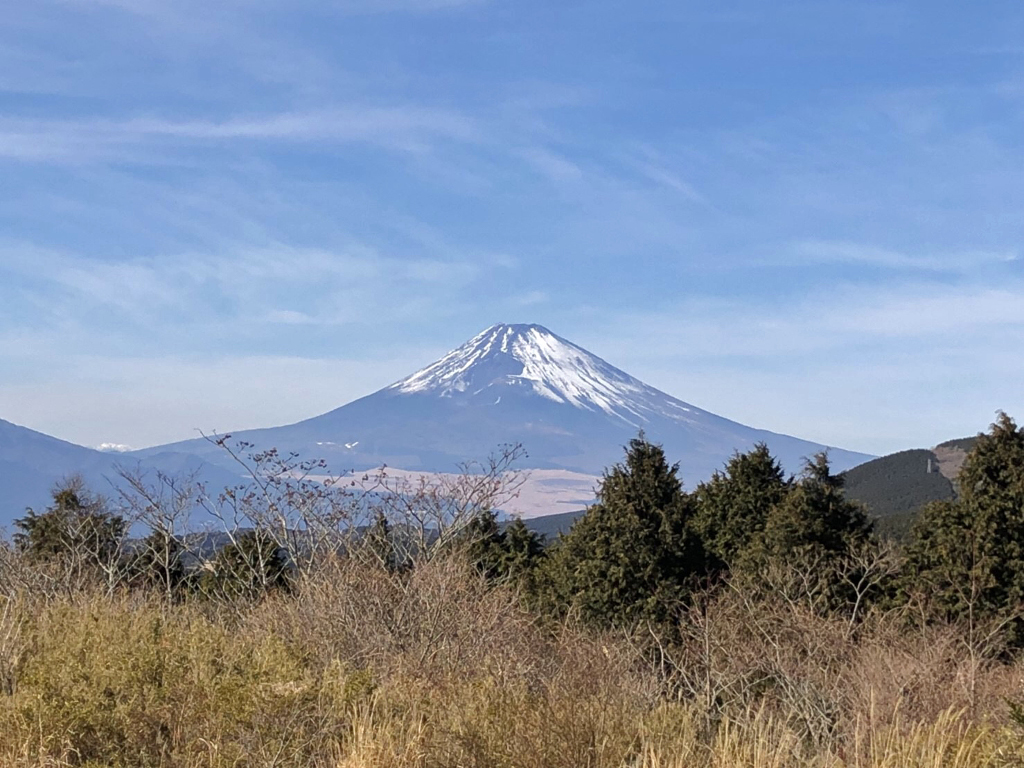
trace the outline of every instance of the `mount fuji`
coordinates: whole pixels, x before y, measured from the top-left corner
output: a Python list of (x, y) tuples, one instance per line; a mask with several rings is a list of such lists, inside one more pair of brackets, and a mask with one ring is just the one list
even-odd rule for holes
[[(550, 483), (592, 483), (602, 470), (621, 458), (623, 446), (642, 429), (648, 438), (663, 445), (670, 460), (680, 462), (682, 478), (691, 486), (721, 468), (734, 452), (747, 450), (759, 442), (766, 443), (788, 472), (798, 472), (804, 458), (826, 448), (837, 472), (864, 462), (873, 457), (739, 424), (696, 407), (649, 386), (584, 349), (538, 325), (498, 324), (484, 331), (427, 367), (381, 390), (329, 412), (291, 425), (234, 433), (232, 437), (263, 447), (295, 452), (305, 458), (323, 458), (334, 473), (386, 465), (415, 472), (449, 472), (467, 460), (484, 458), (501, 444), (520, 443), (529, 455), (522, 467), (547, 472)], [(139, 458), (161, 453), (192, 454), (228, 469), (228, 459), (217, 446), (199, 439), (136, 452)]]

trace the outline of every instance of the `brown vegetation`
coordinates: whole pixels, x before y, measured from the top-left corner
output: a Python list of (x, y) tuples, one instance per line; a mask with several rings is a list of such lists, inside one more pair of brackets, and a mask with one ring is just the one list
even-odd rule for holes
[[(116, 517), (79, 487), (57, 493), (51, 510), (26, 517), (15, 545), (0, 544), (0, 766), (15, 768), (75, 766), (139, 768), (313, 767), (350, 768), (773, 768), (804, 766), (864, 768), (1024, 766), (1024, 674), (1017, 603), (997, 592), (1011, 582), (984, 569), (1011, 562), (997, 550), (951, 571), (969, 523), (1003, 509), (1008, 520), (1019, 510), (1017, 485), (976, 483), (988, 495), (973, 507), (951, 508), (941, 541), (920, 537), (910, 556), (871, 536), (822, 461), (799, 484), (784, 480), (765, 451), (739, 456), (703, 495), (705, 542), (718, 542), (721, 561), (734, 552), (739, 568), (677, 573), (697, 549), (686, 521), (695, 503), (681, 493), (659, 449), (638, 439), (628, 465), (609, 472), (596, 514), (545, 555), (522, 527), (500, 531), (490, 510), (516, 487), (505, 482), (512, 451), (467, 475), (398, 486), (380, 477), (371, 496), (308, 480), (309, 468), (270, 452), (254, 458), (253, 485), (211, 499), (200, 486), (160, 477), (154, 487), (136, 478)], [(226, 541), (198, 567), (185, 567), (187, 515), (198, 506), (222, 521)], [(994, 450), (1005, 443), (1024, 447), (1024, 433), (998, 427), (971, 467), (1024, 467)], [(766, 508), (741, 482), (750, 476), (782, 498)], [(140, 520), (152, 533), (142, 541), (126, 534)], [(654, 595), (646, 610), (625, 610)], [(590, 590), (591, 603), (578, 600), (581, 586)]]
[[(94, 591), (28, 595), (5, 580), (0, 613), (0, 764), (7, 766), (552, 766), (966, 766), (1019, 765), (1024, 755), (1005, 702), (1020, 695), (1023, 666), (969, 651), (969, 637), (952, 625), (908, 631), (903, 616), (874, 613), (852, 633), (847, 622), (821, 617), (793, 602), (750, 599), (731, 589), (697, 603), (685, 619), (684, 642), (658, 656), (641, 630), (611, 634), (545, 622), (523, 608), (512, 587), (491, 585), (452, 556), (423, 563), (403, 574), (356, 559), (333, 559), (304, 575), (294, 591), (230, 606), (214, 601), (168, 602), (158, 593)], [(29, 567), (7, 551), (4, 573)]]

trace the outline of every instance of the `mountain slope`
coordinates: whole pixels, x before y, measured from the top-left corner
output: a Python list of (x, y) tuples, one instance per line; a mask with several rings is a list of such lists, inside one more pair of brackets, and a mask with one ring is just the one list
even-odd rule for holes
[(955, 496), (951, 480), (939, 472), (937, 457), (933, 451), (925, 449), (916, 449), (903, 451), (873, 460), (845, 472), (847, 496), (866, 505), (876, 516), (883, 517), (915, 511), (931, 501), (951, 499)]
[[(670, 458), (680, 461), (682, 475), (690, 485), (718, 470), (735, 450), (746, 450), (761, 440), (767, 443), (789, 472), (798, 472), (803, 458), (825, 448), (818, 444), (741, 425), (698, 408), (647, 385), (587, 351), (540, 326), (498, 324), (486, 330), (431, 365), (390, 386), (320, 416), (286, 426), (242, 432), (233, 436), (264, 448), (272, 447), (326, 460), (334, 472), (386, 464), (408, 470), (450, 471), (463, 461), (484, 458), (502, 443), (521, 443), (529, 455), (523, 466), (597, 475), (621, 457), (622, 446), (642, 428), (650, 439), (663, 443)], [(170, 450), (196, 453), (211, 461), (224, 461), (220, 451), (206, 441), (196, 440), (143, 452)], [(834, 448), (829, 452), (837, 469), (849, 468), (872, 457)]]
[(0, 419), (0, 530), (10, 528), (15, 520), (23, 516), (27, 507), (42, 508), (49, 502), (51, 488), (62, 480), (80, 474), (92, 490), (108, 497), (116, 495), (118, 465), (130, 468), (140, 467), (143, 471), (158, 469), (172, 475), (197, 472), (215, 488), (238, 481), (237, 475), (211, 465), (192, 455), (170, 452), (157, 452), (143, 459), (123, 454), (109, 454), (70, 443)]
[(105, 458), (102, 453), (69, 443), (0, 419), (0, 526), (6, 527), (23, 514), (26, 508), (44, 503), (53, 484), (63, 477), (76, 473), (91, 474)]
[(863, 503), (873, 515), (892, 524), (893, 530), (904, 536), (920, 509), (930, 502), (954, 499), (956, 492), (955, 481), (964, 460), (976, 441), (976, 436), (944, 442), (931, 449), (917, 449), (902, 451), (877, 458), (844, 472), (846, 496)]

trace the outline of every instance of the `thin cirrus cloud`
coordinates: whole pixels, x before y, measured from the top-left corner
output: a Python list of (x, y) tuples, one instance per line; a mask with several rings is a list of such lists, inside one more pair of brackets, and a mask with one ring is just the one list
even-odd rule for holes
[[(47, 298), (57, 308), (70, 305), (93, 311), (115, 311), (138, 325), (151, 326), (176, 317), (178, 322), (199, 318), (220, 323), (313, 323), (333, 325), (354, 321), (384, 304), (408, 306), (430, 294), (440, 303), (478, 279), (486, 264), (429, 260), (404, 261), (374, 255), (337, 253), (316, 249), (296, 249), (283, 246), (250, 248), (222, 254), (177, 254), (173, 258), (155, 257), (117, 262), (86, 260), (74, 255), (7, 246), (0, 268), (0, 274), (34, 276), (35, 290), (21, 286), (20, 298), (35, 297), (40, 307)], [(275, 303), (291, 301), (295, 307), (274, 307)], [(267, 311), (253, 312), (253, 307), (269, 307)]]
[[(611, 325), (594, 316), (580, 340), (599, 353), (675, 396), (724, 416), (777, 431), (794, 432), (833, 445), (837, 431), (846, 435), (843, 446), (874, 453), (929, 445), (982, 430), (999, 408), (1006, 408), (1016, 382), (1024, 379), (1024, 359), (1012, 353), (1024, 336), (1024, 280), (1016, 279), (997, 288), (977, 282), (952, 286), (901, 280), (882, 290), (870, 285), (836, 285), (790, 304), (708, 300), (680, 305), (659, 313), (634, 313)], [(890, 426), (889, 436), (880, 436), (875, 419), (885, 419)], [(652, 339), (651, 345), (636, 345), (635, 338)], [(907, 443), (907, 434), (921, 435), (917, 443)]]
[(988, 265), (1007, 264), (1018, 260), (1018, 254), (1015, 250), (995, 251), (977, 250), (946, 252), (931, 252), (913, 253), (859, 243), (816, 240), (796, 243), (790, 253), (793, 262), (809, 264), (858, 264), (897, 269), (928, 270), (958, 272), (967, 272)]
[[(723, 12), (669, 3), (510, 4), (478, 0), (12, 0), (0, 32), (0, 330), (0, 413), (84, 442), (142, 445), (174, 435), (175, 425), (260, 424), (339, 405), (387, 378), (407, 373), (494, 321), (537, 321), (680, 396), (750, 422), (873, 453), (900, 440), (908, 447), (942, 439), (958, 415), (1024, 407), (1005, 349), (1019, 346), (1024, 230), (1024, 101), (1017, 39), (1024, 8), (985, 3), (980, 11), (938, 9), (920, 0), (891, 8), (783, 3), (769, 12), (751, 0)], [(145, 421), (147, 392), (161, 379), (190, 394), (177, 405), (171, 387), (153, 400), (154, 423), (139, 437), (117, 407), (136, 386), (134, 421)], [(88, 389), (51, 375), (73, 357), (92, 379)], [(259, 412), (281, 390), (303, 407)], [(846, 401), (863, 405), (860, 421), (844, 417)]]
[[(918, 431), (939, 442), (943, 438), (899, 393), (906, 388), (929, 400), (942, 399), (951, 410), (960, 402), (963, 409), (949, 414), (948, 423), (967, 435), (985, 424), (970, 425), (969, 418), (986, 419), (1009, 399), (1015, 382), (1024, 377), (1024, 359), (1010, 353), (1024, 336), (1024, 281), (1016, 280), (998, 288), (982, 284), (946, 286), (902, 280), (883, 290), (865, 285), (836, 285), (794, 302), (756, 303), (721, 299), (689, 302), (658, 312), (637, 312), (619, 317), (613, 325), (595, 312), (579, 337), (583, 343), (614, 362), (684, 400), (741, 421), (784, 431), (787, 419), (799, 418), (803, 425), (818, 419), (820, 426), (845, 417), (833, 407), (841, 402), (891, 409), (893, 424), (909, 433)], [(842, 428), (856, 429), (856, 449), (871, 450), (872, 412), (862, 414), (863, 423)], [(813, 415), (779, 403), (816, 403)], [(809, 432), (828, 443), (828, 432), (817, 427)], [(902, 439), (897, 432), (884, 447), (891, 448)], [(968, 398), (961, 388), (969, 381), (974, 390)], [(649, 345), (636, 345), (637, 337), (653, 340)]]
[(139, 157), (141, 148), (157, 153), (161, 145), (168, 142), (183, 144), (201, 142), (255, 141), (346, 143), (367, 143), (390, 149), (414, 151), (443, 140), (469, 142), (477, 139), (478, 131), (472, 120), (454, 112), (409, 106), (403, 108), (351, 107), (328, 110), (212, 120), (173, 121), (148, 118), (136, 118), (120, 121), (0, 120), (0, 157), (29, 161), (65, 161), (112, 160), (124, 155)]
[[(286, 5), (279, 0), (226, 0), (218, 4), (219, 8), (211, 9), (209, 4), (190, 0), (49, 0), (50, 4), (61, 4), (70, 5), (79, 9), (106, 8), (164, 22), (180, 22), (199, 11), (214, 12), (233, 15), (279, 9)], [(409, 11), (413, 12), (434, 11), (463, 6), (482, 4), (488, 0), (336, 0), (329, 5), (331, 11), (337, 13), (379, 13)], [(317, 0), (292, 0), (287, 4), (293, 9), (316, 8), (324, 5)]]

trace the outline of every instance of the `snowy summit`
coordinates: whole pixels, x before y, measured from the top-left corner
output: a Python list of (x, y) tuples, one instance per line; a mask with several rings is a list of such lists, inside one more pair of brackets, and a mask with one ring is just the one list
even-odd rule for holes
[(495, 404), (504, 395), (525, 389), (552, 401), (612, 415), (635, 427), (640, 426), (654, 415), (680, 420), (696, 409), (649, 386), (573, 343), (536, 324), (495, 324), (429, 366), (387, 388), (403, 394), (430, 393), (444, 397), (493, 395)]

